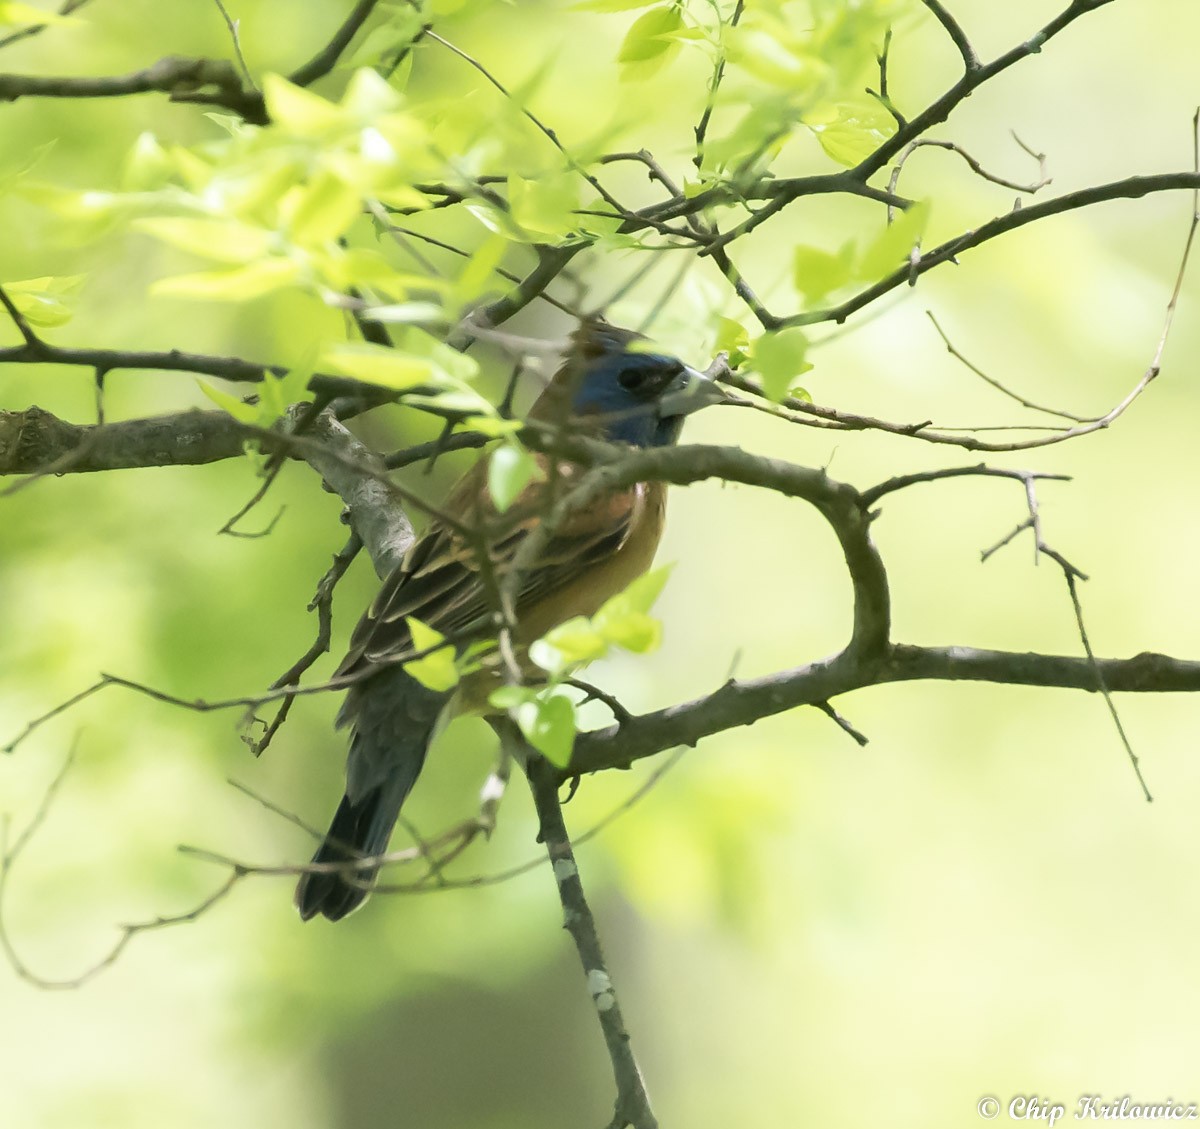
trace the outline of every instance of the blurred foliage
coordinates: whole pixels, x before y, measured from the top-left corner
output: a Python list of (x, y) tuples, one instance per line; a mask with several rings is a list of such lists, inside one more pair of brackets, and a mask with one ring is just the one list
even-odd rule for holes
[[(316, 362), (393, 388), (427, 382), (490, 419), (508, 372), (486, 349), (466, 361), (437, 340), (441, 328), (533, 267), (539, 241), (585, 242), (566, 296), (637, 325), (669, 289), (666, 266), (627, 286), (656, 238), (622, 233), (579, 173), (606, 153), (647, 147), (690, 192), (852, 163), (895, 124), (865, 97), (884, 30), (893, 27), (890, 98), (911, 112), (955, 80), (959, 56), (920, 4), (873, 0), (753, 4), (732, 31), (729, 4), (499, 4), (491, 0), (436, 0), (426, 10), (438, 33), (482, 63), (513, 97), (419, 31), (412, 7), (392, 3), (312, 94), (279, 80), (320, 47), (348, 4), (225, 0), (275, 123), (251, 128), (160, 97), (5, 103), (0, 165), (3, 280), (24, 313), (57, 344), (238, 354), (304, 373)], [(613, 957), (614, 974), (664, 1125), (960, 1127), (983, 1093), (1184, 1095), (1194, 1079), (1194, 907), (1179, 895), (1180, 869), (1196, 857), (1195, 702), (1124, 698), (1122, 710), (1157, 797), (1143, 805), (1099, 701), (1058, 691), (912, 684), (879, 688), (837, 704), (872, 741), (864, 751), (813, 710), (707, 740), (579, 853)], [(4, 1126), (248, 1126), (497, 1129), (603, 1123), (609, 1100), (607, 1066), (545, 870), (502, 882), (376, 899), (338, 927), (297, 923), (287, 879), (252, 878), (195, 923), (137, 936), (113, 967), (77, 992), (40, 992), (0, 970)], [(109, 671), (191, 699), (257, 692), (306, 649), (316, 629), (303, 609), (344, 535), (337, 505), (307, 468), (291, 465), (245, 529), (277, 525), (262, 539), (215, 535), (259, 483), (250, 461), (46, 479), (0, 502), (0, 731), (6, 736)], [(986, 425), (1013, 415), (947, 354), (922, 313), (932, 306), (960, 349), (1028, 394), (1084, 412), (1105, 411), (1133, 385), (1153, 351), (1187, 219), (1188, 201), (1162, 195), (1041, 223), (928, 276), (849, 332), (759, 333), (709, 258), (670, 293), (653, 330), (664, 346), (701, 365), (719, 340), (751, 357), (772, 391), (812, 398), (891, 419)], [(19, 834), (73, 742), (79, 759), (11, 880), (4, 921), (19, 955), (44, 977), (72, 977), (107, 950), (118, 923), (187, 911), (221, 883), (223, 871), (175, 853), (182, 842), (260, 863), (297, 864), (312, 848), (306, 834), (223, 782), (228, 777), (321, 825), (340, 791), (344, 743), (325, 698), (304, 698), (262, 761), (249, 759), (232, 714), (190, 713), (108, 688), (0, 761), (0, 804)], [(675, 491), (663, 560), (678, 562), (657, 606), (663, 644), (651, 657), (614, 652), (587, 674), (634, 710), (654, 708), (831, 652), (849, 631), (848, 590), (831, 536), (815, 514), (751, 489), (706, 485)], [(1014, 463), (1075, 476), (1041, 498), (1048, 538), (1093, 576), (1083, 594), (1098, 651), (1197, 654), (1195, 388), (1187, 367), (1200, 348), (1191, 282), (1161, 380), (1118, 428)], [(1144, 171), (1187, 168), (1199, 11), (1170, 0), (1107, 6), (960, 108), (944, 132), (989, 166), (1029, 172), (1007, 130), (1048, 154), (1057, 191)], [(890, 498), (876, 532), (892, 574), (899, 640), (1078, 652), (1061, 578), (1016, 545), (981, 568), (976, 555), (1025, 516), (1013, 484), (971, 481)], [(923, 152), (906, 167), (903, 192), (937, 204), (889, 230), (877, 203), (817, 200), (737, 245), (738, 262), (767, 304), (802, 310), (891, 269), (918, 233), (931, 242), (1010, 208), (1011, 191), (979, 182), (951, 155)], [(94, 0), (62, 23), (3, 49), (0, 68), (18, 74), (120, 74), (171, 54), (231, 57), (229, 30), (216, 5)], [(689, 423), (689, 436), (805, 462), (859, 484), (963, 459), (897, 436), (821, 435), (748, 413), (716, 412)], [(468, 720), (444, 733), (406, 816), (426, 836), (471, 813), (493, 757), (490, 733)], [(85, 370), (6, 366), (0, 406), (93, 419), (96, 389)], [(1064, 6), (1048, 0), (948, 1), (985, 58), (1008, 49)], [(492, 841), (472, 847), (451, 876), (492, 876), (539, 856), (529, 801), (514, 782)], [(104, 384), (109, 420), (211, 404), (190, 376), (116, 372)], [(567, 817), (582, 832), (625, 803), (658, 763), (585, 781)], [(362, 346), (330, 297), (354, 286), (403, 340), (395, 355)], [(356, 424), (369, 445), (385, 450), (434, 437), (436, 420), (399, 410)], [(338, 589), (333, 661), (377, 581), (360, 562)], [(402, 472), (407, 485), (434, 498), (472, 459), (463, 453)], [(604, 183), (635, 207), (654, 198), (640, 164), (604, 165)], [(395, 241), (362, 203), (414, 212), (392, 221), (468, 252)], [(730, 58), (698, 168), (694, 134), (720, 53)], [(570, 321), (538, 305), (505, 330), (559, 338)], [(430, 208), (426, 180), (473, 190), (467, 205)], [(502, 206), (473, 189), (492, 176)], [(554, 128), (559, 150), (520, 111)], [(610, 720), (594, 702), (581, 723)]]

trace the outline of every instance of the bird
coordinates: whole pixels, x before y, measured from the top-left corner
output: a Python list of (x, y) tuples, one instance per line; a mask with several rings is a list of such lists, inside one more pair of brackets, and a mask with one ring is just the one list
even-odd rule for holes
[[(488, 459), (485, 455), (453, 486), (439, 512), (388, 577), (353, 632), (349, 650), (333, 677), (354, 679), (335, 723), (351, 730), (344, 795), (312, 864), (348, 864), (384, 854), (403, 804), (422, 769), (431, 740), (451, 716), (466, 712), (499, 712), (486, 704), (488, 692), (502, 683), (494, 667), (466, 677), (454, 691), (433, 690), (407, 672), (398, 658), (414, 651), (408, 616), (457, 642), (496, 636), (494, 603), (479, 571), (479, 544), (462, 535), (465, 529), (497, 530), (489, 544), (495, 576), (502, 576), (531, 530), (542, 520), (556, 480), (559, 488), (584, 468), (561, 457), (534, 453), (541, 472), (501, 515), (488, 492)], [(675, 357), (650, 351), (641, 335), (589, 316), (573, 334), (563, 364), (528, 411), (528, 420), (566, 427), (586, 435), (641, 449), (674, 445), (687, 415), (724, 397), (714, 383)], [(651, 481), (605, 495), (560, 523), (531, 567), (523, 571), (514, 601), (514, 642), (520, 665), (530, 673), (526, 646), (569, 618), (594, 615), (604, 602), (649, 568), (663, 532), (666, 484)], [(343, 865), (307, 870), (298, 881), (295, 901), (303, 921), (319, 914), (334, 922), (362, 905), (377, 874), (377, 867)]]

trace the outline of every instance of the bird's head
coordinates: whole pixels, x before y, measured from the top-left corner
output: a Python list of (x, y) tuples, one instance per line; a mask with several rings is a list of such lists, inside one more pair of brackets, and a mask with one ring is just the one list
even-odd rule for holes
[(640, 447), (666, 446), (677, 442), (686, 415), (726, 398), (711, 380), (674, 357), (645, 350), (642, 336), (593, 319), (584, 322), (574, 336), (566, 362), (533, 410), (530, 417), (552, 420), (566, 408), (571, 419), (589, 426), (599, 437)]

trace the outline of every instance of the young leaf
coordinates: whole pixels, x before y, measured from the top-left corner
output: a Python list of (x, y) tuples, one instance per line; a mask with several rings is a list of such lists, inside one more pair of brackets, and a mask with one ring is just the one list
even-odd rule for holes
[(269, 73), (263, 77), (263, 91), (269, 118), (284, 131), (301, 138), (317, 138), (343, 125), (344, 117), (342, 111), (330, 102), (306, 89), (295, 85), (279, 75)]
[(603, 640), (635, 653), (646, 653), (655, 649), (661, 641), (661, 624), (648, 614), (668, 579), (673, 566), (667, 565), (647, 573), (629, 584), (624, 591), (606, 601), (592, 621), (593, 628)]
[(368, 308), (362, 311), (362, 318), (392, 324), (411, 324), (428, 325), (446, 321), (446, 316), (442, 307), (436, 303), (424, 301), (410, 301)]
[(579, 226), (575, 212), (579, 205), (578, 178), (564, 172), (557, 175), (542, 176), (529, 181), (511, 172), (508, 179), (508, 197), (513, 220), (537, 242), (548, 242), (547, 237), (557, 238), (574, 230)]
[(246, 403), (237, 397), (223, 391), (203, 380), (197, 380), (197, 383), (204, 394), (232, 417), (240, 422), (247, 423), (252, 423), (256, 420), (258, 413), (257, 409), (254, 405)]
[(298, 245), (321, 245), (339, 239), (362, 211), (360, 195), (340, 178), (325, 172), (283, 202), (291, 205), (287, 229), (290, 239)]
[(267, 258), (233, 270), (196, 273), (171, 277), (157, 281), (150, 288), (151, 293), (181, 297), (229, 301), (246, 301), (298, 283), (302, 269), (301, 264), (286, 258)]
[(497, 708), (505, 710), (512, 710), (536, 698), (538, 692), (536, 688), (512, 685), (504, 685), (493, 691), (489, 696), (489, 703)]
[(507, 511), (533, 479), (542, 473), (533, 455), (515, 439), (497, 448), (490, 457), (488, 464), (488, 488), (497, 511), (503, 513)]
[(0, 25), (41, 25), (52, 24), (61, 25), (79, 23), (79, 19), (48, 12), (17, 0), (1, 0), (0, 5)]
[(788, 328), (783, 330), (767, 332), (756, 340), (753, 347), (753, 368), (759, 373), (766, 396), (777, 401), (783, 399), (799, 376), (813, 367), (805, 358), (809, 340), (799, 328)]
[(453, 303), (463, 307), (471, 304), (490, 288), (494, 280), (494, 272), (499, 265), (509, 245), (509, 240), (502, 234), (492, 233), (474, 252), (453, 286), (451, 297)]
[(633, 653), (648, 653), (657, 649), (661, 642), (662, 628), (661, 622), (651, 616), (642, 613), (632, 612), (604, 623), (604, 635), (613, 644)]
[(247, 264), (269, 255), (276, 240), (275, 234), (262, 228), (231, 220), (164, 217), (149, 217), (134, 221), (134, 228), (146, 232), (171, 245), (201, 257), (232, 264)]
[(797, 246), (793, 252), (793, 279), (795, 287), (808, 302), (817, 302), (829, 293), (840, 288), (850, 281), (853, 271), (853, 244), (848, 244), (836, 255), (822, 249), (806, 246)]
[(462, 421), (463, 427), (469, 430), (477, 431), (491, 438), (497, 438), (509, 435), (521, 430), (524, 424), (518, 419), (506, 419), (491, 415), (479, 414), (469, 416)]
[(553, 694), (518, 706), (516, 720), (524, 735), (531, 745), (557, 767), (565, 767), (570, 761), (576, 731), (575, 708), (570, 698), (560, 694)]
[(330, 345), (324, 351), (321, 361), (339, 373), (367, 383), (399, 390), (403, 390), (435, 382), (434, 367), (430, 359), (364, 342), (342, 342)]
[(610, 13), (648, 7), (657, 0), (583, 0), (571, 6), (573, 10), (581, 10), (605, 13)]
[(806, 115), (805, 121), (829, 157), (845, 167), (853, 167), (870, 155), (897, 130), (895, 121), (878, 102), (861, 99), (837, 103), (824, 109), (819, 115)]
[(18, 310), (31, 325), (39, 327), (53, 327), (63, 324), (71, 318), (72, 310), (64, 299), (78, 290), (84, 280), (84, 275), (69, 276), (48, 276), (5, 283), (4, 288)]
[(921, 201), (899, 214), (864, 251), (856, 267), (856, 276), (865, 281), (875, 281), (885, 276), (902, 265), (922, 235), (929, 220), (929, 205), (927, 201)]
[(682, 27), (682, 12), (675, 4), (649, 9), (635, 21), (625, 36), (618, 53), (618, 62), (625, 64), (662, 63), (678, 47), (678, 43), (670, 37)]
[(559, 674), (572, 665), (590, 662), (603, 656), (608, 648), (608, 643), (586, 617), (580, 616), (568, 620), (531, 645), (529, 653), (532, 661), (552, 674)]
[(436, 645), (446, 637), (415, 617), (405, 617), (410, 633), (414, 649), (418, 651), (430, 650), (429, 654), (402, 664), (404, 670), (425, 687), (431, 690), (441, 692), (448, 691), (457, 685), (459, 676), (455, 660), (454, 648), (448, 644), (442, 647)]
[(661, 594), (674, 568), (674, 563), (669, 563), (647, 572), (627, 585), (624, 591), (607, 601), (601, 609), (601, 615), (607, 608), (614, 607), (627, 608), (641, 612), (649, 612)]

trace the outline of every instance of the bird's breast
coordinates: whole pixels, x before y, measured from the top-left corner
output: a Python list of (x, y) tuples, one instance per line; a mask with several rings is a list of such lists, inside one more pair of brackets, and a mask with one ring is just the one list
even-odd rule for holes
[[(658, 482), (638, 484), (629, 491), (613, 496), (608, 504), (619, 507), (622, 514), (632, 505), (629, 532), (618, 548), (602, 560), (592, 563), (578, 575), (528, 606), (519, 609), (516, 636), (520, 661), (530, 673), (536, 673), (536, 668), (530, 669), (524, 648), (556, 626), (576, 616), (594, 616), (603, 604), (648, 570), (653, 560), (661, 538), (665, 521), (666, 485)], [(454, 712), (488, 712), (487, 695), (505, 681), (497, 656), (461, 684)]]
[(614, 551), (521, 612), (519, 617), (518, 640), (524, 643), (532, 642), (557, 625), (573, 617), (594, 615), (607, 600), (621, 591), (650, 567), (660, 542), (665, 522), (666, 486), (662, 483), (638, 483), (631, 489), (632, 499), (625, 493), (612, 496), (607, 502), (617, 515), (631, 509), (628, 535)]

